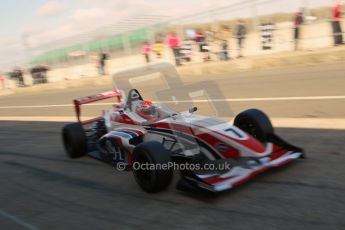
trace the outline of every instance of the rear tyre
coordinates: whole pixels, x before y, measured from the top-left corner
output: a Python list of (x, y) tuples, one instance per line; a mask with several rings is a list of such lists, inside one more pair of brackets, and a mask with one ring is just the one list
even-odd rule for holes
[(269, 137), (273, 134), (274, 134), (274, 129), (271, 123), (269, 118), (266, 114), (261, 111), (257, 109), (251, 109), (244, 111), (239, 114), (235, 117), (234, 124), (236, 126), (242, 130), (246, 132), (257, 139), (262, 142), (267, 142)]
[(157, 165), (161, 166), (165, 165), (167, 166), (171, 160), (171, 155), (169, 151), (165, 149), (161, 143), (154, 141), (147, 141), (149, 142), (144, 142), (135, 147), (133, 154), (133, 173), (136, 181), (141, 188), (145, 191), (149, 193), (153, 193), (161, 191), (167, 188), (171, 182), (173, 177), (173, 171), (171, 168), (167, 169), (158, 168), (150, 169), (139, 168), (139, 166), (152, 165)]
[(73, 158), (77, 158), (83, 156), (87, 153), (87, 139), (85, 135), (84, 129), (80, 123), (72, 123), (64, 126), (62, 132), (62, 136), (65, 149), (69, 157)]

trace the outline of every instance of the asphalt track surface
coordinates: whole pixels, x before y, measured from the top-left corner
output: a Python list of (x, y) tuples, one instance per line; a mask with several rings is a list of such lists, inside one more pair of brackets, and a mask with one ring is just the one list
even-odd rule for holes
[[(291, 164), (283, 168), (271, 171), (257, 177), (248, 183), (228, 192), (213, 196), (202, 194), (190, 194), (176, 190), (173, 183), (168, 190), (157, 194), (146, 194), (138, 188), (131, 173), (118, 171), (112, 167), (87, 157), (74, 160), (67, 158), (61, 144), (60, 130), (64, 123), (60, 122), (42, 122), (0, 121), (0, 229), (254, 229), (345, 229), (345, 179), (345, 149), (344, 145), (345, 131), (333, 129), (314, 129), (280, 128), (276, 131), (286, 139), (306, 150), (308, 158)], [(212, 77), (218, 83), (226, 98), (255, 98), (272, 97), (343, 96), (345, 92), (344, 66), (339, 65), (322, 67), (311, 67), (240, 73), (229, 76), (217, 75), (185, 80), (191, 82)], [(345, 99), (327, 100), (267, 101), (257, 102), (253, 101), (232, 103), (231, 108), (234, 114), (248, 107), (258, 107), (266, 111), (273, 117), (292, 117), (345, 118)], [(37, 94), (22, 94), (0, 97), (0, 106), (69, 104), (72, 98), (88, 95), (110, 88), (101, 86), (48, 92)], [(52, 108), (0, 109), (0, 116), (72, 116), (73, 112), (71, 107), (56, 107)], [(90, 114), (99, 111), (99, 107), (90, 107)], [(179, 178), (176, 172), (175, 181)]]

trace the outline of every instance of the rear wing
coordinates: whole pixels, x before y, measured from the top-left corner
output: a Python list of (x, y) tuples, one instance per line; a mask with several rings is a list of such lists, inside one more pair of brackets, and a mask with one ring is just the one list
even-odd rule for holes
[(117, 99), (117, 103), (121, 103), (121, 92), (118, 90), (112, 90), (114, 91), (109, 91), (90, 96), (85, 97), (77, 99), (76, 99), (73, 101), (75, 108), (76, 115), (79, 122), (82, 120), (80, 120), (81, 112), (81, 105), (86, 104), (92, 103), (94, 102), (103, 100), (111, 98), (115, 98)]

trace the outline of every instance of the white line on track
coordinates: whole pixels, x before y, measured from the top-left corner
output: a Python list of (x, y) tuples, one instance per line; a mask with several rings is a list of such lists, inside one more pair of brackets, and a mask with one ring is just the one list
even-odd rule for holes
[(38, 228), (32, 225), (21, 220), (15, 216), (11, 215), (0, 209), (0, 216), (2, 216), (26, 228), (32, 230), (38, 230)]
[[(285, 128), (296, 128), (317, 129), (326, 129), (341, 130), (345, 129), (345, 118), (271, 118), (274, 127)], [(0, 121), (21, 121), (44, 122), (75, 122), (77, 121), (76, 117), (68, 116), (10, 116), (0, 116)], [(231, 116), (226, 118), (222, 118), (222, 120), (231, 122), (233, 118)], [(82, 117), (82, 120), (87, 120), (95, 117)]]
[[(199, 103), (220, 102), (240, 102), (261, 101), (287, 101), (308, 100), (341, 100), (345, 99), (345, 96), (306, 96), (304, 97), (278, 97), (256, 98), (245, 98), (223, 99), (201, 100), (191, 100), (169, 101), (161, 101), (160, 103), (183, 103), (194, 102)], [(0, 106), (0, 109), (16, 109), (37, 108), (42, 108), (63, 107), (72, 107), (75, 105), (71, 104), (55, 104), (51, 105), (29, 105), (7, 106)], [(115, 103), (93, 103), (91, 104), (86, 104), (86, 106), (96, 106), (111, 105)]]

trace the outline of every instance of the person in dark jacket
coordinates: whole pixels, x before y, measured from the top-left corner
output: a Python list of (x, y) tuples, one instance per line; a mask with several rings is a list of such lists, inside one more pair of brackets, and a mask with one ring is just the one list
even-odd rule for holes
[(108, 58), (108, 55), (106, 53), (102, 52), (100, 52), (99, 55), (99, 67), (98, 65), (99, 70), (99, 74), (101, 75), (105, 75), (105, 64), (107, 63), (105, 63)]
[(194, 39), (196, 43), (197, 43), (199, 47), (199, 51), (202, 55), (202, 57), (204, 61), (208, 61), (210, 60), (209, 49), (208, 45), (206, 41), (206, 37), (204, 33), (200, 30), (198, 30), (195, 34), (195, 35)]
[(244, 40), (245, 40), (247, 31), (243, 21), (239, 19), (236, 31), (236, 36), (238, 43), (238, 58), (239, 58), (243, 57), (242, 52)]
[(300, 11), (295, 14), (294, 19), (294, 46), (295, 51), (298, 50), (298, 45), (300, 37), (300, 34), (301, 26), (304, 22), (304, 16), (303, 9), (300, 10)]
[(229, 60), (228, 44), (227, 40), (221, 40), (221, 44), (220, 42), (221, 49), (219, 59), (223, 61), (225, 61)]
[(23, 75), (23, 73), (22, 69), (21, 69), (17, 67), (15, 67), (13, 71), (10, 74), (10, 78), (17, 81), (17, 85), (21, 87), (24, 86), (25, 86)]

